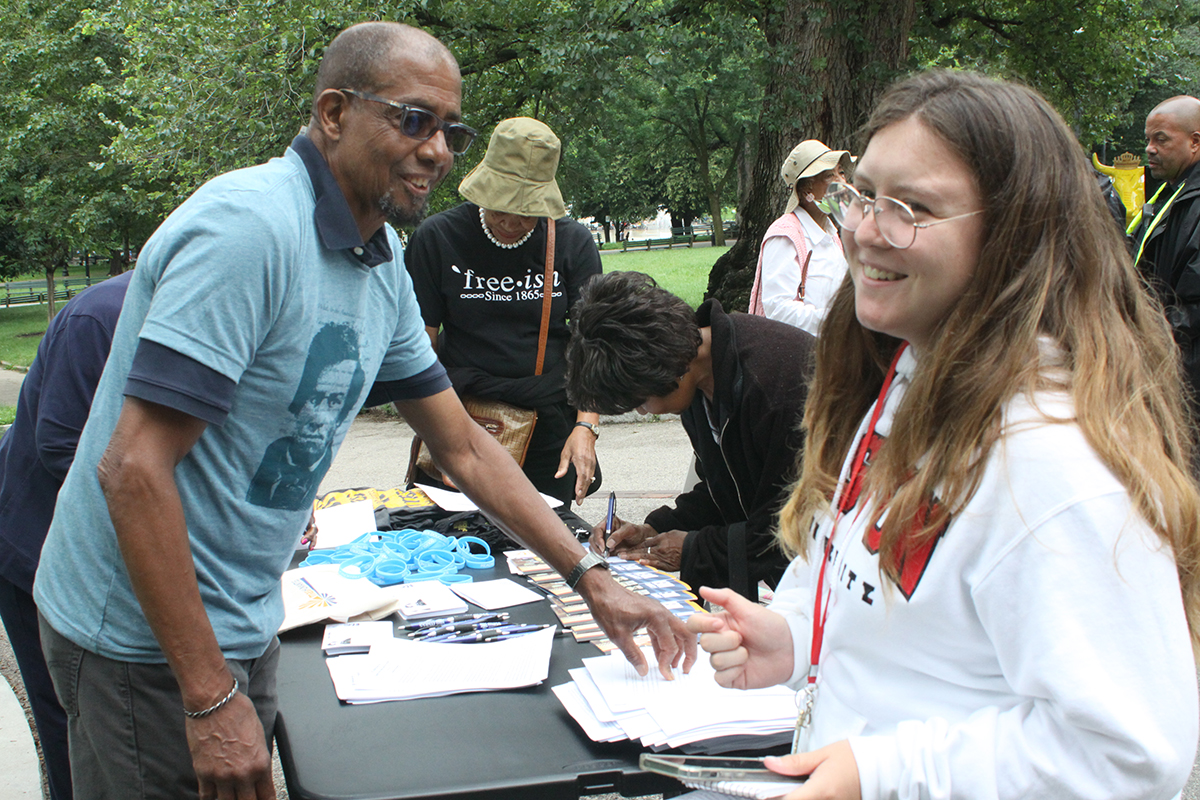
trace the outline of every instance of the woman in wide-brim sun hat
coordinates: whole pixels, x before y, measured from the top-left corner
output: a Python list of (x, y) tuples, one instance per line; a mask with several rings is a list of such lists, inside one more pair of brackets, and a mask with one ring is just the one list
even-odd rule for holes
[[(413, 234), (406, 250), (406, 260), (427, 329), (457, 392), (538, 410), (538, 418), (522, 469), (537, 489), (563, 501), (580, 500), (600, 486), (600, 473), (595, 450), (599, 417), (570, 407), (565, 394), (563, 357), (568, 339), (567, 314), (584, 282), (601, 271), (600, 255), (587, 227), (569, 218), (555, 177), (561, 150), (560, 141), (547, 124), (525, 116), (501, 121), (494, 130), (482, 161), (462, 181), (458, 190), (467, 202), (425, 220)], [(542, 308), (548, 225), (555, 225), (555, 238), (551, 312), (542, 375), (535, 373)]]
[(848, 151), (831, 149), (817, 139), (811, 139), (797, 144), (781, 166), (781, 177), (790, 190), (786, 213), (771, 225), (763, 239), (749, 309), (753, 313), (791, 324), (816, 336), (832, 297), (845, 276), (847, 267), (837, 229), (820, 204), (831, 181), (846, 181), (854, 160)]

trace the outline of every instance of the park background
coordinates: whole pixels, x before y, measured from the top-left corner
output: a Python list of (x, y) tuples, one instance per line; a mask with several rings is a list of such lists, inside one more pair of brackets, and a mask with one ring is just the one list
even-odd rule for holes
[[(1083, 150), (1110, 165), (1121, 152), (1142, 153), (1144, 117), (1159, 100), (1178, 94), (1200, 94), (1200, 0), (488, 0), (406, 0), (384, 3), (355, 0), (113, 0), (0, 0), (0, 281), (41, 280), (46, 302), (0, 309), (0, 362), (27, 367), (51, 315), (80, 284), (131, 268), (141, 245), (171, 210), (207, 178), (279, 155), (306, 120), (315, 70), (325, 46), (341, 28), (366, 19), (397, 20), (423, 27), (449, 45), (463, 68), (463, 117), (481, 136), (431, 198), (432, 213), (458, 204), (457, 183), (481, 159), (494, 124), (513, 115), (533, 116), (549, 123), (564, 142), (559, 181), (573, 217), (594, 219), (598, 240), (615, 249), (616, 230), (660, 215), (675, 229), (705, 225), (713, 245), (604, 255), (604, 269), (646, 270), (693, 305), (714, 295), (729, 309), (744, 309), (762, 233), (784, 209), (785, 190), (777, 171), (786, 153), (802, 139), (817, 138), (837, 149), (862, 149), (856, 133), (884, 88), (898, 76), (923, 67), (963, 67), (1027, 83), (1045, 94), (1076, 132)], [(10, 407), (0, 409), (0, 424), (12, 418)], [(1184, 797), (1200, 797), (1193, 783)]]
[[(489, 0), (403, 0), (383, 3), (358, 0), (0, 0), (0, 280), (35, 276), (64, 296), (63, 274), (112, 275), (132, 265), (139, 247), (170, 210), (209, 177), (279, 155), (307, 119), (313, 78), (325, 45), (345, 26), (366, 19), (398, 20), (424, 27), (451, 47), (463, 68), (463, 119), (482, 135), (431, 198), (431, 212), (457, 204), (456, 184), (481, 157), (496, 122), (524, 114), (549, 122), (564, 142), (559, 180), (573, 217), (593, 219), (602, 242), (630, 223), (662, 215), (677, 229), (704, 222), (717, 245), (708, 264), (697, 264), (706, 294), (719, 297), (727, 308), (744, 307), (762, 234), (783, 209), (785, 191), (777, 169), (790, 148), (806, 137), (858, 152), (857, 131), (885, 86), (904, 73), (924, 67), (964, 67), (1026, 82), (1043, 92), (1076, 131), (1082, 147), (1110, 165), (1121, 152), (1141, 153), (1144, 116), (1161, 98), (1200, 90), (1200, 0)], [(728, 251), (722, 249), (727, 223), (736, 226), (737, 240)], [(59, 304), (49, 290), (48, 315)]]

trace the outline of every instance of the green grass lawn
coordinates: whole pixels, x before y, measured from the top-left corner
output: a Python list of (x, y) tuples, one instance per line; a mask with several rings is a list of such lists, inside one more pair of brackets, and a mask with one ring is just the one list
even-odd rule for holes
[(694, 307), (699, 305), (707, 288), (709, 273), (714, 262), (730, 248), (704, 247), (659, 249), (646, 251), (602, 251), (602, 263), (604, 272), (619, 271), (635, 271), (649, 274), (665, 289), (679, 296)]
[(0, 361), (26, 366), (31, 364), (48, 323), (46, 306), (38, 305), (0, 309)]

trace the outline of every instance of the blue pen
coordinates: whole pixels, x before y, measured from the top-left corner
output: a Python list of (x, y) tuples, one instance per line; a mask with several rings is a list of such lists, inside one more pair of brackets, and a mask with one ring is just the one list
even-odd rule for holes
[(442, 641), (446, 643), (473, 643), (510, 638), (520, 634), (541, 630), (552, 626), (527, 625), (523, 626), (512, 626), (511, 630), (497, 629), (468, 634), (456, 634)]
[(483, 630), (507, 626), (510, 624), (501, 620), (482, 622), (464, 622), (421, 630), (412, 634), (411, 638), (427, 638), (441, 635)]
[(607, 558), (609, 554), (609, 549), (608, 542), (612, 532), (615, 510), (615, 491), (610, 491), (610, 495), (608, 501), (604, 545), (604, 554)]
[(411, 631), (420, 630), (470, 621), (477, 622), (501, 620), (507, 619), (509, 615), (506, 611), (501, 613), (494, 613), (459, 615), (437, 619), (423, 620), (419, 622), (398, 626), (400, 630)]

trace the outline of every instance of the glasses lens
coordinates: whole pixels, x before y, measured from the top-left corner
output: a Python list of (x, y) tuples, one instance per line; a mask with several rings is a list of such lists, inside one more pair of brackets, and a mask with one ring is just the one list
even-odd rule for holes
[(457, 124), (450, 124), (445, 130), (447, 145), (451, 152), (457, 155), (461, 155), (466, 152), (476, 137), (476, 132), (469, 127)]
[(886, 196), (876, 197), (874, 204), (876, 223), (882, 236), (895, 248), (904, 249), (910, 246), (915, 239), (916, 232), (915, 219), (910, 208), (902, 202)]
[(861, 199), (852, 188), (844, 184), (831, 184), (825, 198), (829, 200), (832, 215), (836, 223), (844, 229), (850, 231), (856, 230), (863, 218), (863, 205)]
[(433, 113), (420, 108), (408, 107), (402, 116), (400, 122), (400, 131), (404, 136), (420, 140), (429, 139), (438, 128), (439, 120)]

